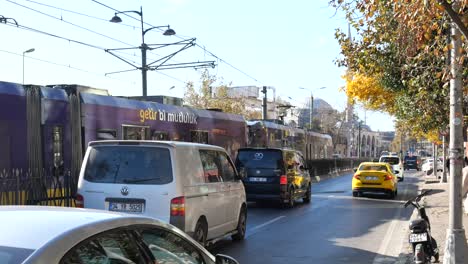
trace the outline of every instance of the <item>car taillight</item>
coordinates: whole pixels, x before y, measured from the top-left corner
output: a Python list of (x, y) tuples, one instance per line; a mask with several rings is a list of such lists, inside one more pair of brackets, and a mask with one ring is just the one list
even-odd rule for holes
[(352, 177), (355, 179), (360, 180), (360, 174), (356, 174)]
[(391, 175), (385, 175), (384, 181), (385, 180), (389, 180), (393, 179), (393, 176)]
[(280, 185), (287, 185), (287, 176), (285, 175), (281, 175), (280, 178)]
[(75, 199), (75, 206), (78, 208), (84, 208), (84, 198), (81, 194), (77, 193)]
[(185, 216), (185, 197), (183, 196), (179, 197), (177, 197), (172, 199), (171, 202), (170, 207), (171, 213), (170, 211), (171, 216)]

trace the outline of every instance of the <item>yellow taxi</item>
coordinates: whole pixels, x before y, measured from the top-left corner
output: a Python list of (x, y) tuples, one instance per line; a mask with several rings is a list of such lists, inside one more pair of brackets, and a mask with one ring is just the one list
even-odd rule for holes
[(352, 192), (354, 197), (361, 196), (365, 194), (387, 194), (390, 199), (395, 198), (398, 192), (398, 188), (397, 185), (398, 179), (396, 176), (397, 172), (393, 170), (391, 165), (387, 163), (381, 162), (364, 162), (359, 165), (359, 167), (354, 169), (355, 173), (352, 180)]

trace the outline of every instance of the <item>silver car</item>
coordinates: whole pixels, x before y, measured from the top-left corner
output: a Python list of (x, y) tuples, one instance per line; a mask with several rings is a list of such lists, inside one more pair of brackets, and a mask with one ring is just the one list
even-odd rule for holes
[(42, 264), (82, 264), (89, 263), (98, 264), (102, 263), (111, 264), (172, 263), (189, 264), (193, 263), (216, 264), (220, 263), (231, 264), (239, 263), (232, 258), (224, 255), (219, 255), (215, 257), (191, 238), (175, 227), (152, 218), (98, 210), (60, 207), (30, 206), (0, 206), (0, 218), (2, 223), (0, 227), (0, 263), (5, 264), (27, 263)]

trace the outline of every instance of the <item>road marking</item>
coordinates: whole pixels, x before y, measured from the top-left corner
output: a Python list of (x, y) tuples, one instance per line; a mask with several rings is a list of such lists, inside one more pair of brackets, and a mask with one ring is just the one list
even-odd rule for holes
[[(393, 218), (395, 220), (392, 220), (388, 229), (373, 261), (372, 264), (392, 263), (394, 262), (388, 262), (394, 260), (393, 258), (389, 257), (387, 250), (391, 249), (389, 245), (393, 236), (394, 231), (398, 224), (402, 221), (398, 219), (400, 219), (403, 207), (399, 207)], [(405, 197), (407, 193), (408, 189), (408, 185), (405, 185), (402, 196)], [(397, 256), (391, 256), (394, 257), (398, 257), (398, 255)], [(397, 254), (401, 253), (397, 252)]]
[(255, 231), (253, 230), (259, 229), (263, 227), (273, 223), (287, 216), (282, 215), (284, 216), (280, 216), (270, 220), (262, 224), (256, 226), (250, 229), (250, 231)]

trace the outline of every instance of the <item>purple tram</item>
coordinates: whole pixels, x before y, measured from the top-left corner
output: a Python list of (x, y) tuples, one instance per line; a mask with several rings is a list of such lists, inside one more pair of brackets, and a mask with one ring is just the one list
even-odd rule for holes
[(248, 121), (248, 145), (252, 147), (274, 147), (281, 148), (285, 147), (301, 151), (307, 161), (330, 158), (333, 152), (333, 148), (332, 139), (330, 135), (309, 131), (284, 125), (269, 121), (261, 120), (255, 121)]
[(247, 127), (243, 116), (220, 112), (190, 108), (109, 96), (106, 91), (77, 85), (61, 85), (46, 87), (0, 82), (0, 204), (49, 203), (60, 196), (66, 205), (71, 201), (76, 187), (76, 182), (85, 148), (90, 141), (116, 139), (167, 140), (185, 141), (211, 144), (224, 147), (234, 159), (238, 148), (247, 146)]

